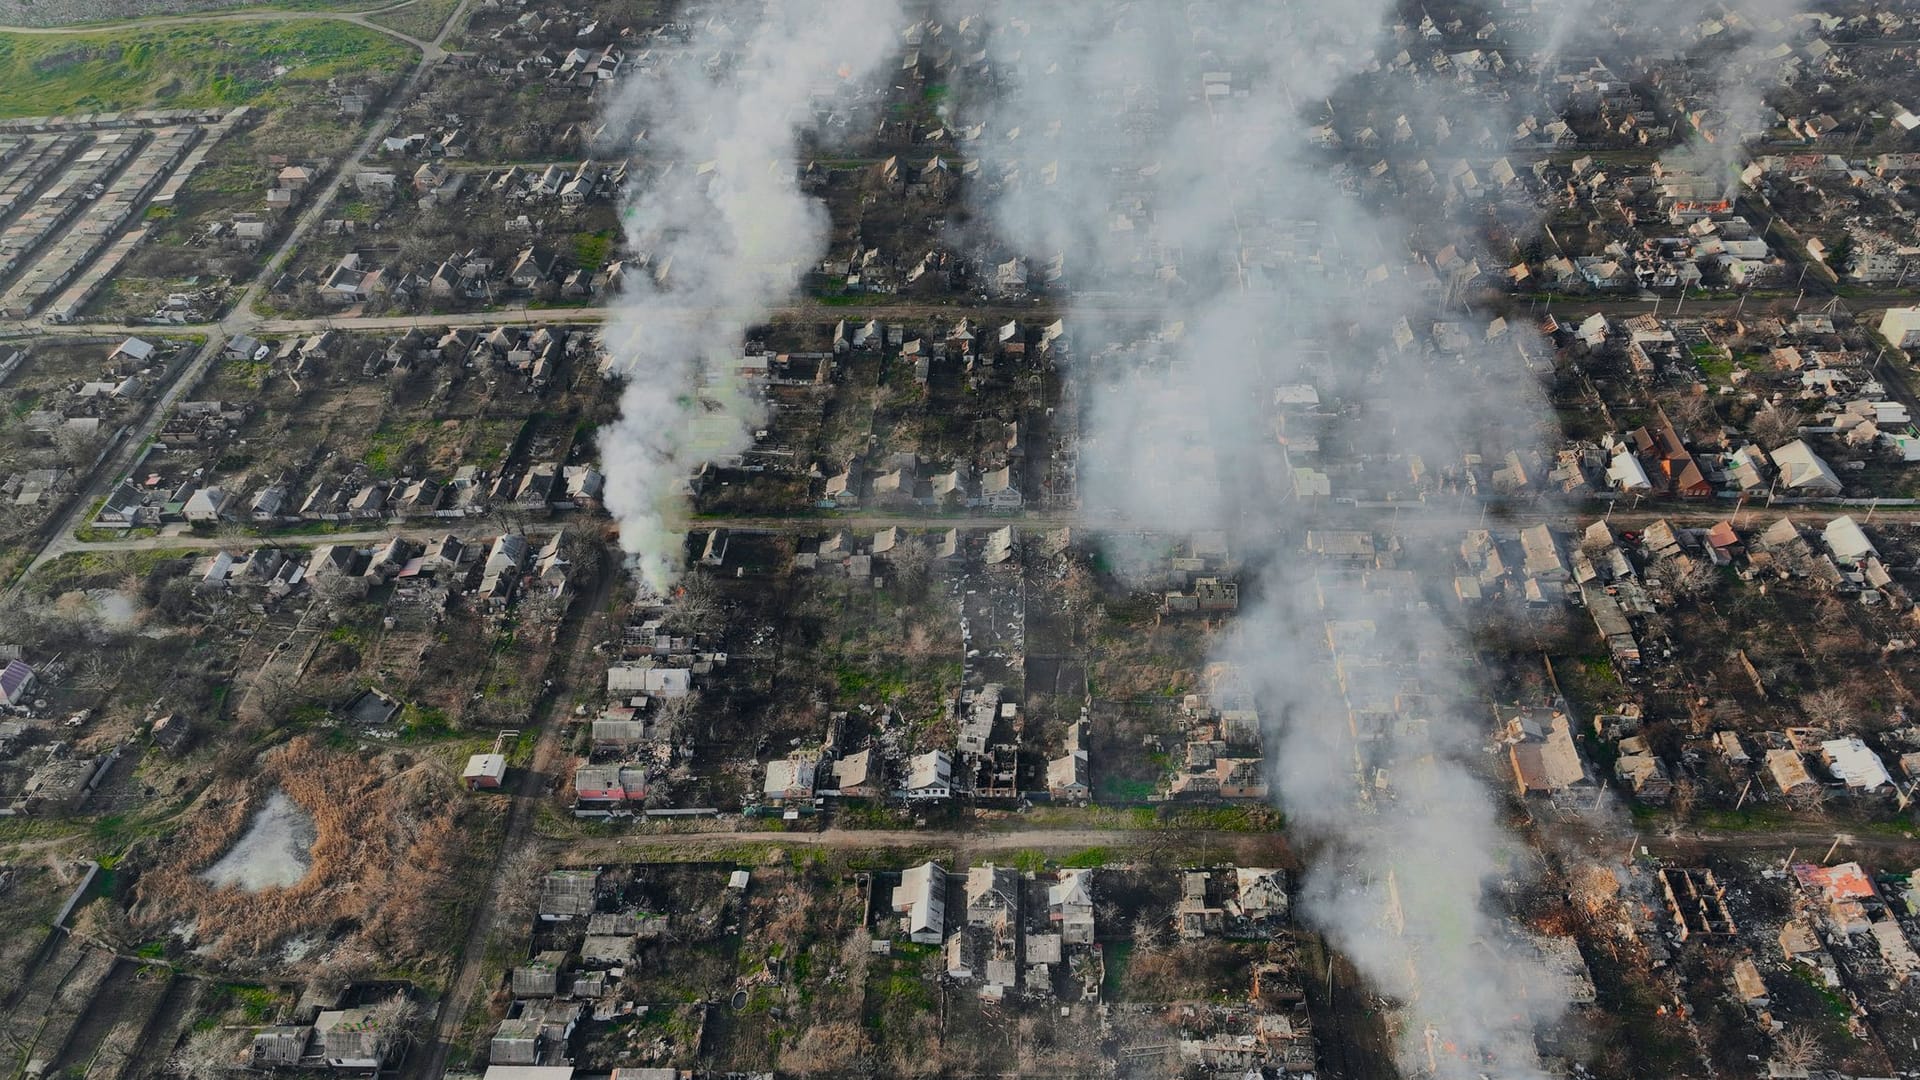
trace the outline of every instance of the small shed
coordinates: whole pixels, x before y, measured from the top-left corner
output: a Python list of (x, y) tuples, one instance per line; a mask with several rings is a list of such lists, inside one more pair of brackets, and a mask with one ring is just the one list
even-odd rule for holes
[(533, 1065), (537, 1062), (541, 1027), (540, 1021), (522, 1018), (503, 1020), (491, 1038), (489, 1060), (492, 1065)]
[(312, 1028), (306, 1026), (278, 1025), (263, 1029), (254, 1036), (251, 1059), (254, 1068), (294, 1067), (299, 1064), (312, 1035)]
[(502, 787), (507, 765), (504, 755), (493, 753), (471, 755), (462, 774), (462, 780), (470, 790), (493, 790)]

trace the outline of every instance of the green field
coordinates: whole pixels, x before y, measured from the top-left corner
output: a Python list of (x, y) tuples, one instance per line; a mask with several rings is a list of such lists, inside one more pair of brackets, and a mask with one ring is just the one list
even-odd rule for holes
[(312, 91), (330, 77), (374, 75), (405, 69), (415, 58), (413, 49), (379, 32), (333, 20), (291, 19), (283, 22), (211, 23), (130, 31), (51, 35), (0, 34), (0, 117), (52, 115), (158, 107), (199, 107), (247, 104), (272, 105)]
[(390, 6), (397, 0), (271, 0), (262, 4), (241, 0), (174, 0), (164, 12), (156, 12), (140, 0), (97, 0), (84, 4), (63, 0), (0, 0), (0, 25), (42, 28), (63, 27), (109, 26), (141, 18), (180, 18), (198, 15), (220, 16), (225, 14), (268, 10), (296, 12), (362, 12)]
[(387, 13), (370, 16), (370, 21), (422, 40), (432, 40), (458, 6), (459, 0), (413, 0), (413, 2)]

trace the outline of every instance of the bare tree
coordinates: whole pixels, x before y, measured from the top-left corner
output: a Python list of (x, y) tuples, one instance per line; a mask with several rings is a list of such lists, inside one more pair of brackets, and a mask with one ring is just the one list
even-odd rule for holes
[(371, 966), (368, 955), (358, 951), (343, 948), (336, 951), (314, 969), (309, 978), (309, 989), (317, 998), (331, 1002), (338, 999), (339, 995), (353, 982), (367, 972)]
[(1149, 917), (1141, 917), (1136, 920), (1132, 934), (1134, 947), (1139, 953), (1151, 952), (1159, 948), (1162, 942), (1162, 937), (1157, 920)]
[(70, 468), (79, 469), (91, 463), (99, 447), (99, 436), (95, 433), (69, 425), (60, 427), (54, 437), (55, 446), (62, 462)]
[(229, 1031), (218, 1028), (194, 1032), (169, 1059), (167, 1067), (170, 1074), (192, 1080), (231, 1073), (238, 1069), (237, 1050)]
[(1807, 717), (1818, 726), (1837, 729), (1846, 727), (1856, 715), (1856, 711), (1848, 694), (1837, 688), (1827, 688), (1801, 696), (1801, 705)]
[(1759, 445), (1770, 451), (1792, 440), (1798, 435), (1799, 419), (1797, 411), (1777, 407), (1769, 404), (1751, 418), (1748, 423), (1748, 434)]
[(386, 1036), (392, 1049), (400, 1052), (416, 1038), (423, 1012), (419, 1004), (402, 990), (369, 1007), (368, 1025)]
[(1669, 804), (1675, 824), (1683, 824), (1690, 820), (1699, 795), (1697, 783), (1693, 779), (1683, 778), (1674, 782)]
[(283, 665), (275, 664), (263, 668), (256, 673), (252, 686), (252, 703), (261, 718), (271, 721), (282, 719), (300, 703), (301, 695), (296, 674)]
[(368, 581), (362, 577), (335, 573), (323, 576), (312, 587), (317, 597), (333, 605), (341, 605), (357, 602), (367, 596), (370, 586)]
[(1714, 415), (1710, 399), (1703, 393), (1686, 392), (1672, 399), (1665, 407), (1670, 417), (1680, 429), (1691, 430)]
[(1775, 1039), (1774, 1059), (1791, 1070), (1809, 1070), (1821, 1064), (1825, 1056), (1825, 1051), (1815, 1031), (1808, 1027), (1803, 1026), (1792, 1029)]
[(1690, 601), (1699, 599), (1713, 590), (1720, 580), (1716, 571), (1710, 562), (1679, 558), (1670, 558), (1655, 564), (1654, 571), (1655, 578), (1677, 599)]
[(670, 741), (684, 723), (695, 714), (698, 704), (698, 694), (690, 693), (681, 697), (669, 698), (662, 697), (655, 700), (653, 718), (660, 733), (659, 737)]
[(928, 572), (931, 562), (931, 552), (927, 544), (915, 538), (904, 538), (889, 555), (898, 581), (905, 593), (916, 596), (923, 591), (928, 579)]
[(539, 883), (546, 870), (547, 862), (535, 847), (523, 846), (509, 854), (503, 861), (498, 874), (499, 886), (495, 925), (501, 930), (519, 930), (533, 917), (539, 896)]
[(687, 574), (682, 580), (663, 621), (669, 630), (696, 636), (709, 634), (718, 627), (723, 615), (723, 602), (717, 587), (709, 576), (696, 570)]

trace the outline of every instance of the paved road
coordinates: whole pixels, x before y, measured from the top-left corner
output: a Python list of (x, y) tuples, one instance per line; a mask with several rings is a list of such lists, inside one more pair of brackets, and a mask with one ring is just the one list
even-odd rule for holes
[(1283, 844), (1282, 834), (1244, 831), (1020, 828), (1017, 818), (1005, 829), (926, 830), (869, 830), (830, 828), (818, 831), (783, 831), (761, 830), (634, 834), (574, 843), (566, 848), (568, 861), (617, 863), (664, 850), (729, 846), (764, 842), (782, 846), (815, 847), (845, 850), (942, 848), (964, 853), (987, 853), (1030, 849), (1053, 853), (1083, 851), (1089, 848), (1149, 848), (1176, 842), (1184, 846), (1227, 846), (1251, 843)]
[(265, 287), (277, 278), (301, 240), (322, 220), (342, 185), (359, 171), (360, 164), (393, 126), (428, 74), (447, 56), (442, 43), (462, 22), (470, 0), (462, 0), (431, 42), (408, 38), (422, 53), (404, 82), (389, 95), (383, 108), (368, 126), (362, 139), (317, 190), (309, 191), (307, 206), (278, 249), (268, 258), (221, 326), (230, 335), (256, 332), (262, 320), (253, 309)]
[[(324, 544), (373, 545), (395, 536), (422, 542), (449, 534), (469, 539), (496, 536), (505, 526), (492, 517), (408, 520), (327, 533), (246, 534), (214, 536), (184, 534), (87, 541), (72, 536), (92, 502), (86, 502), (69, 514), (60, 532), (33, 563), (34, 569), (61, 555), (79, 552), (105, 553), (159, 550), (237, 550), (266, 546), (306, 548)], [(927, 533), (952, 528), (975, 531), (1011, 526), (1026, 533), (1070, 527), (1094, 533), (1134, 532), (1167, 533), (1167, 523), (1129, 523), (1068, 512), (1030, 512), (952, 517), (900, 512), (858, 512), (780, 517), (756, 516), (679, 517), (670, 523), (682, 530), (721, 528), (748, 533), (815, 534), (841, 530), (862, 534), (893, 526)], [(1347, 508), (1314, 515), (1314, 523), (1327, 527), (1390, 528), (1404, 536), (1457, 537), (1473, 527), (1489, 526), (1504, 531), (1542, 522), (1570, 531), (1605, 514), (1603, 505), (1552, 503), (1485, 516), (1469, 508), (1397, 511), (1369, 507)], [(1618, 530), (1640, 530), (1658, 519), (1686, 527), (1706, 527), (1733, 516), (1731, 505), (1708, 510), (1691, 503), (1677, 507), (1614, 512), (1609, 519)], [(1750, 507), (1738, 513), (1741, 529), (1755, 530), (1788, 515), (1805, 527), (1817, 528), (1843, 512), (1864, 519), (1863, 508), (1797, 507)], [(1874, 524), (1920, 524), (1920, 507), (1878, 509), (1871, 518)], [(547, 521), (553, 526), (579, 527), (564, 515)], [(597, 519), (586, 523), (595, 530), (607, 528), (607, 523)]]
[[(262, 321), (252, 307), (266, 282), (272, 281), (298, 244), (319, 221), (339, 188), (397, 119), (433, 67), (446, 56), (441, 43), (461, 23), (470, 0), (462, 0), (432, 42), (416, 42), (422, 54), (407, 79), (391, 95), (359, 143), (314, 195), (279, 249), (268, 259), (231, 313), (218, 323), (191, 328), (173, 328), (170, 332), (201, 332), (208, 338), (193, 358), (176, 372), (135, 429), (129, 431), (113, 454), (96, 470), (59, 519), (43, 532), (43, 545), (10, 591), (17, 591), (28, 575), (58, 556), (77, 548), (73, 534), (99, 500), (104, 498), (164, 424), (175, 402), (200, 384), (230, 338), (242, 334), (259, 334)], [(155, 328), (83, 327), (74, 328), (88, 334), (153, 333)], [(405, 6), (398, 3), (380, 11)]]
[[(492, 871), (485, 877), (448, 992), (440, 999), (431, 1046), (413, 1075), (438, 1080), (444, 1073), (469, 1009), (475, 1001), (486, 997), (480, 981), (487, 969), (487, 943), (498, 922), (506, 888), (517, 885), (502, 868), (534, 840), (532, 831), (548, 780), (560, 774), (570, 749), (561, 741), (557, 719), (584, 686), (592, 686), (601, 673), (594, 653), (579, 648), (583, 628), (596, 620), (612, 620), (607, 600), (625, 577), (613, 552), (604, 552), (600, 573), (591, 592), (576, 599), (571, 615), (564, 621), (547, 669), (554, 682), (535, 707), (532, 720), (538, 734), (530, 768), (520, 769), (501, 844), (494, 852)], [(611, 627), (599, 624), (594, 639)]]

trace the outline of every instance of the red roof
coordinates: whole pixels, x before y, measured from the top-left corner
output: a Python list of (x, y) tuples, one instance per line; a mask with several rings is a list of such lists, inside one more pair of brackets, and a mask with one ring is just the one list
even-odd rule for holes
[(1793, 867), (1794, 873), (1803, 886), (1821, 891), (1829, 899), (1865, 899), (1875, 896), (1875, 888), (1857, 861), (1831, 867), (1822, 867), (1809, 864), (1798, 864)]

